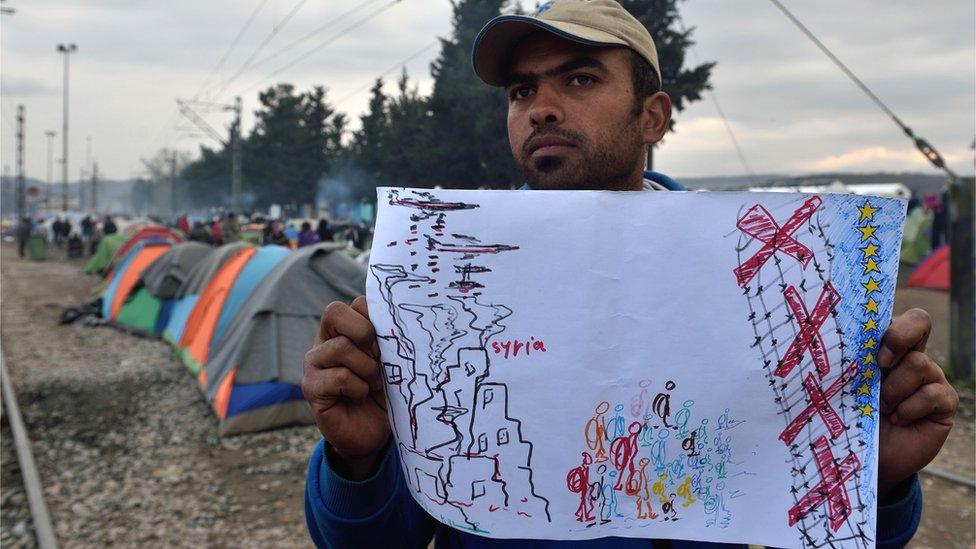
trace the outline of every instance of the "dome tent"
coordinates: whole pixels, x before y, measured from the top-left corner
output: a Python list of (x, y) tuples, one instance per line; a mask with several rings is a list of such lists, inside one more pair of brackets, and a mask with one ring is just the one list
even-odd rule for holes
[(238, 254), (250, 247), (246, 244), (238, 242), (224, 245), (214, 250), (188, 274), (187, 279), (175, 293), (168, 320), (162, 332), (163, 339), (178, 347), (184, 331), (188, 317), (195, 306), (199, 296), (223, 265)]
[(252, 248), (236, 257), (223, 267), (201, 296), (187, 322), (187, 328), (180, 342), (182, 359), (192, 373), (197, 374), (207, 360), (212, 345), (219, 340), (222, 329), (247, 298), (273, 268), (292, 252), (280, 246), (266, 246), (261, 248)]
[(145, 269), (130, 296), (123, 305), (116, 320), (117, 325), (145, 334), (159, 335), (169, 319), (175, 299), (176, 292), (185, 282), (193, 268), (214, 251), (212, 247), (195, 242), (186, 242), (174, 246)]
[(166, 243), (172, 245), (178, 244), (184, 240), (180, 233), (161, 225), (146, 224), (132, 227), (126, 231), (130, 235), (114, 252), (103, 270), (106, 272), (111, 273), (115, 271), (120, 263), (128, 254), (133, 248), (143, 243), (153, 242)]
[(286, 257), (265, 278), (230, 322), (225, 335), (214, 347), (198, 378), (219, 419), (221, 435), (259, 431), (296, 423), (312, 423), (311, 414), (299, 388), (304, 354), (314, 342), (325, 305), (334, 300), (349, 301), (364, 293), (366, 271), (343, 251), (342, 245), (330, 242), (302, 248)]
[(100, 241), (95, 253), (89, 259), (83, 268), (84, 274), (93, 274), (98, 273), (107, 267), (112, 258), (121, 245), (133, 235), (128, 232), (119, 232), (103, 237)]
[(949, 244), (943, 244), (924, 259), (918, 264), (907, 280), (907, 287), (913, 287), (944, 291), (949, 291), (951, 287), (951, 248)]
[(111, 280), (102, 295), (102, 316), (109, 321), (114, 321), (118, 316), (123, 304), (137, 284), (142, 274), (154, 261), (167, 252), (170, 246), (168, 242), (148, 242), (141, 242), (130, 250), (111, 276)]
[(208, 245), (191, 241), (176, 245), (145, 271), (142, 278), (146, 289), (154, 296), (161, 299), (167, 299), (174, 298), (179, 290), (188, 280), (193, 270), (209, 256), (216, 249)]

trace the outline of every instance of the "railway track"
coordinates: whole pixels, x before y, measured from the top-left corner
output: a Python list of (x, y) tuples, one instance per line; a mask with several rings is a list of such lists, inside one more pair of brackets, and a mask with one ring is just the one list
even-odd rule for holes
[(57, 545), (49, 515), (44, 499), (44, 494), (33, 457), (27, 432), (23, 422), (6, 366), (2, 348), (0, 348), (0, 384), (2, 384), (2, 399), (7, 415), (13, 436), (20, 469), (29, 505), (37, 545), (42, 549), (56, 549)]

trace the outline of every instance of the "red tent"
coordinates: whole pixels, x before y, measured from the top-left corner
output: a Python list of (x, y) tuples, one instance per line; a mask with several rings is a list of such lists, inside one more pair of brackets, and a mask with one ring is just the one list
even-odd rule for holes
[(908, 279), (907, 286), (947, 291), (950, 289), (950, 248), (949, 244), (944, 244), (919, 263)]

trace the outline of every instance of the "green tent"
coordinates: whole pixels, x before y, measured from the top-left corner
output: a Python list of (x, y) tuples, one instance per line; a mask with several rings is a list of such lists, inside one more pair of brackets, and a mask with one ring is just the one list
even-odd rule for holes
[(150, 334), (154, 332), (156, 321), (162, 307), (162, 301), (150, 294), (146, 288), (142, 286), (122, 307), (116, 319), (116, 324), (142, 331)]
[(84, 274), (93, 274), (101, 272), (110, 262), (115, 252), (131, 235), (131, 233), (125, 232), (118, 232), (102, 238), (96, 251), (84, 266)]
[(925, 213), (921, 207), (916, 207), (905, 219), (900, 255), (900, 262), (911, 264), (917, 264), (931, 252), (931, 234), (933, 222), (933, 214)]

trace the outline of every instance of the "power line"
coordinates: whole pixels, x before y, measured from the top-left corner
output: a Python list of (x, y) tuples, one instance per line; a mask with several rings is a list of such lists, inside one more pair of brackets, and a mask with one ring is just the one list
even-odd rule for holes
[[(382, 73), (376, 78), (382, 78), (395, 70), (403, 66), (434, 46), (439, 43), (439, 38), (418, 50), (406, 58), (398, 62)], [(348, 93), (333, 103), (334, 107), (346, 101), (352, 97), (373, 86), (372, 82), (368, 84)]]
[(303, 61), (321, 49), (363, 25), (386, 10), (403, 1), (401, 0), (392, 0), (392, 1), (371, 12), (366, 16), (358, 20), (338, 33), (323, 41), (290, 62), (255, 82), (243, 90), (245, 92), (249, 91), (268, 80)]
[(251, 67), (261, 66), (281, 55), (283, 53), (290, 50), (296, 46), (301, 44), (312, 38), (321, 32), (334, 26), (350, 15), (379, 1), (380, 0), (366, 0), (348, 11), (346, 11), (331, 19), (322, 25), (279, 49), (275, 52), (251, 64)]
[[(713, 103), (717, 112), (722, 120), (727, 133), (733, 146), (737, 156), (745, 172), (755, 184), (757, 181), (756, 175), (747, 161), (733, 130), (731, 124), (728, 119), (718, 100), (717, 95), (711, 87), (707, 87), (706, 91)], [(689, 50), (694, 58), (696, 63), (700, 63), (701, 61), (693, 47), (689, 46)], [(682, 20), (678, 19), (678, 23), (682, 32), (686, 34), (687, 30)]]
[(206, 89), (214, 75), (220, 70), (243, 36), (260, 12), (268, 2), (268, 0), (261, 0), (238, 33), (226, 51), (212, 70), (198, 92), (194, 95), (194, 99), (198, 98), (202, 92)]
[[(229, 57), (239, 42), (269, 0), (261, 0), (252, 12), (231, 43), (228, 48), (212, 69), (197, 92), (193, 97), (194, 101), (198, 98), (208, 86), (213, 77), (217, 74)], [(181, 115), (178, 109), (174, 109), (167, 123), (161, 127), (152, 140), (150, 149), (155, 149), (161, 141), (167, 141), (168, 130), (172, 132), (174, 124), (178, 121)], [(155, 151), (151, 150), (150, 154)]]
[(246, 71), (250, 64), (264, 49), (289, 21), (303, 6), (308, 0), (299, 0), (282, 20), (276, 24), (272, 30), (244, 62), (235, 74), (220, 84), (220, 89), (212, 96), (219, 98), (230, 84)]
[(953, 180), (957, 179), (956, 174), (946, 165), (944, 160), (937, 150), (923, 138), (915, 135), (912, 129), (908, 126), (875, 94), (800, 21), (778, 0), (769, 0), (789, 19), (843, 72), (885, 113), (890, 117), (893, 121), (914, 143), (916, 147), (929, 161), (932, 165), (944, 171)]

